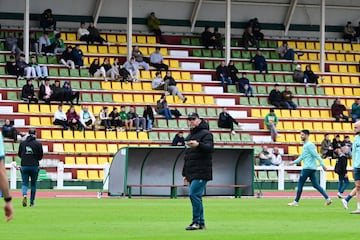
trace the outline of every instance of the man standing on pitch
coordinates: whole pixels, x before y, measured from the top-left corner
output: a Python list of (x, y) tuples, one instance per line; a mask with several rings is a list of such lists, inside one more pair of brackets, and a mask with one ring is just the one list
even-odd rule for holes
[(325, 191), (319, 184), (316, 177), (316, 171), (317, 167), (316, 160), (318, 160), (323, 169), (326, 170), (326, 167), (322, 159), (316, 150), (316, 146), (311, 142), (309, 141), (309, 137), (310, 133), (309, 130), (301, 130), (301, 140), (304, 142), (302, 154), (295, 160), (289, 163), (292, 164), (297, 164), (302, 161), (304, 161), (303, 168), (300, 174), (300, 177), (298, 181), (297, 192), (296, 199), (287, 205), (292, 206), (297, 206), (301, 196), (304, 184), (308, 177), (310, 177), (311, 182), (314, 188), (318, 190), (323, 196), (326, 200), (325, 205), (329, 205), (333, 202), (329, 197)]
[(356, 193), (357, 201), (357, 208), (356, 210), (351, 212), (353, 214), (360, 214), (360, 121), (357, 121), (354, 125), (355, 136), (354, 141), (352, 147), (352, 154), (353, 168), (354, 174), (353, 172), (354, 177)]
[(5, 219), (6, 221), (10, 221), (13, 217), (12, 197), (10, 196), (8, 179), (6, 174), (6, 170), (4, 164), (5, 159), (5, 155), (3, 137), (1, 133), (0, 134), (0, 189), (2, 193), (5, 202), (4, 209), (5, 215)]
[(18, 155), (21, 159), (21, 169), (20, 167), (22, 178), (22, 189), (23, 199), (22, 203), (23, 207), (27, 207), (27, 193), (29, 181), (29, 176), (31, 179), (31, 184), (30, 207), (34, 206), (34, 203), (36, 191), (36, 184), (40, 168), (39, 167), (39, 162), (43, 157), (43, 153), (42, 144), (36, 140), (36, 129), (30, 129), (29, 134), (25, 140), (20, 144), (19, 148)]
[(187, 149), (185, 150), (184, 163), (182, 174), (185, 184), (189, 186), (189, 195), (192, 205), (192, 223), (185, 230), (200, 230), (205, 229), (204, 210), (203, 211), (202, 195), (206, 186), (207, 181), (212, 180), (212, 154), (214, 146), (212, 133), (209, 130), (209, 126), (204, 120), (200, 119), (197, 113), (193, 112), (188, 115), (188, 120), (190, 128), (190, 133), (185, 140)]

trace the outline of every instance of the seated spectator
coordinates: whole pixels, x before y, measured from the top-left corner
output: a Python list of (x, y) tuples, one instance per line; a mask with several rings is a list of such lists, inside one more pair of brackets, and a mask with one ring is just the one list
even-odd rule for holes
[(90, 41), (91, 44), (94, 44), (94, 42), (99, 42), (100, 44), (104, 44), (102, 43), (106, 42), (104, 38), (102, 38), (98, 30), (94, 25), (94, 23), (92, 20), (89, 24), (88, 28), (86, 29), (89, 31)]
[(249, 47), (256, 47), (256, 49), (259, 49), (259, 43), (256, 39), (253, 33), (252, 27), (251, 26), (247, 28), (246, 28), (243, 34), (242, 39), (245, 50), (248, 50)]
[(140, 131), (140, 126), (145, 132), (146, 128), (146, 119), (142, 117), (138, 116), (138, 115), (135, 111), (135, 107), (131, 106), (130, 105), (130, 110), (127, 115), (128, 115), (128, 119), (133, 121), (133, 123), (135, 126), (137, 132)]
[(351, 157), (352, 155), (352, 143), (349, 136), (347, 134), (344, 138), (344, 139), (341, 145), (342, 147), (346, 146), (348, 149), (348, 156)]
[(299, 57), (304, 55), (304, 53), (297, 51), (296, 51), (290, 47), (287, 42), (288, 41), (283, 41), (283, 44), (276, 50), (283, 59), (290, 60), (293, 62), (295, 62), (295, 53)]
[(113, 130), (111, 126), (111, 122), (112, 118), (109, 116), (109, 112), (107, 111), (109, 111), (107, 106), (104, 106), (100, 112), (99, 114), (100, 124), (102, 126), (104, 126), (106, 131), (111, 131)]
[(304, 73), (301, 69), (301, 65), (298, 64), (295, 69), (293, 73), (293, 81), (299, 83), (304, 83)]
[[(106, 77), (111, 77), (116, 75), (116, 69), (115, 72), (113, 67), (110, 63), (110, 61), (108, 57), (105, 57), (104, 60), (103, 65), (102, 63), (101, 68), (103, 68), (103, 72), (105, 72), (105, 76), (104, 80), (106, 81), (109, 79)], [(114, 79), (116, 78), (111, 78)]]
[(158, 70), (155, 74), (155, 77), (152, 82), (152, 89), (155, 90), (163, 90), (167, 91), (167, 86), (166, 82), (162, 79), (161, 74)]
[(170, 94), (174, 96), (178, 96), (182, 101), (184, 104), (187, 100), (187, 98), (182, 95), (182, 94), (176, 86), (177, 82), (175, 80), (172, 76), (170, 71), (167, 71), (166, 76), (164, 78), (164, 82), (165, 82), (167, 86), (167, 90)]
[(166, 99), (166, 95), (164, 94), (162, 94), (160, 99), (158, 100), (157, 101), (156, 109), (155, 110), (157, 114), (164, 115), (167, 120), (173, 119), (172, 118), (170, 108), (168, 106)]
[(276, 107), (277, 108), (288, 108), (288, 104), (286, 103), (285, 102), (283, 98), (281, 91), (280, 93), (280, 88), (279, 84), (275, 84), (275, 86), (273, 90), (272, 89), (269, 95), (269, 100), (270, 104)]
[(29, 35), (29, 48), (30, 52), (37, 54), (38, 55), (39, 53), (40, 55), (38, 42), (35, 36), (35, 32), (30, 32)]
[(219, 31), (218, 27), (214, 27), (213, 38), (214, 36), (214, 49), (222, 50), (223, 49), (222, 38), (223, 40), (221, 33)]
[(272, 164), (272, 160), (273, 156), (272, 153), (270, 153), (267, 146), (263, 146), (262, 149), (262, 150), (259, 154), (259, 161), (260, 159), (259, 164), (261, 166), (271, 166)]
[(54, 45), (51, 44), (50, 39), (48, 35), (48, 32), (45, 31), (41, 37), (39, 39), (39, 51), (40, 53), (44, 52), (45, 54), (54, 53)]
[(258, 18), (253, 18), (255, 19), (250, 20), (250, 24), (248, 24), (252, 27), (252, 31), (254, 36), (257, 41), (261, 41), (264, 40), (264, 35), (265, 34), (261, 33), (261, 25), (258, 20)]
[(348, 116), (344, 115), (343, 111), (347, 111), (346, 107), (342, 104), (341, 105), (341, 100), (338, 98), (336, 98), (336, 99), (332, 105), (331, 108), (332, 117), (334, 117), (336, 122), (339, 122), (341, 119), (347, 122), (348, 120)]
[(234, 64), (234, 61), (230, 60), (228, 66), (227, 65), (229, 73), (229, 74), (232, 81), (232, 83), (237, 83), (239, 79), (237, 76), (238, 70)]
[(106, 73), (104, 68), (101, 68), (101, 66), (99, 62), (99, 59), (97, 58), (96, 57), (90, 65), (89, 70), (90, 77), (91, 76), (97, 77), (101, 76), (105, 78), (106, 78)]
[(129, 76), (129, 81), (132, 81), (137, 82), (139, 78), (138, 77), (139, 73), (138, 66), (137, 62), (136, 62), (134, 57), (131, 57), (130, 59), (123, 64), (123, 68), (128, 72)]
[(134, 46), (132, 53), (132, 57), (134, 57), (136, 62), (140, 65), (138, 66), (142, 66), (146, 71), (149, 70), (149, 65), (146, 60), (142, 52), (140, 51), (138, 46)]
[(221, 61), (220, 65), (216, 67), (216, 78), (219, 82), (220, 80), (224, 89), (225, 87), (225, 83), (232, 85), (231, 84), (233, 83), (231, 78), (229, 70), (225, 63), (225, 61)]
[(340, 136), (338, 133), (335, 137), (336, 138), (333, 138), (332, 144), (332, 148), (334, 149), (334, 153), (336, 156), (336, 149), (341, 148), (342, 144), (342, 142), (340, 138)]
[(72, 49), (73, 59), (74, 59), (75, 67), (81, 68), (84, 64), (84, 56), (83, 52), (80, 48), (80, 45), (78, 44), (74, 46), (76, 47)]
[(332, 159), (334, 154), (332, 143), (330, 139), (330, 137), (328, 133), (326, 133), (322, 142), (321, 143), (321, 148), (320, 150), (322, 158), (325, 158)]
[(345, 40), (349, 40), (350, 44), (351, 42), (356, 40), (356, 32), (352, 26), (352, 22), (350, 21), (348, 21), (346, 25), (344, 27), (344, 33), (343, 37)]
[(245, 93), (245, 96), (249, 97), (249, 96), (253, 97), (253, 89), (247, 76), (246, 72), (244, 72), (243, 71), (242, 76), (238, 81), (238, 86), (239, 92), (244, 93)]
[(319, 76), (314, 73), (311, 69), (311, 66), (310, 65), (306, 65), (304, 73), (304, 82), (306, 83), (306, 87), (310, 86), (309, 85), (309, 83), (315, 83), (317, 87), (318, 86), (318, 82)]
[(291, 91), (290, 92), (290, 87), (288, 86), (286, 86), (284, 91), (282, 93), (282, 97), (284, 101), (285, 105), (286, 104), (288, 109), (296, 110), (297, 108), (296, 102), (295, 104), (292, 99), (293, 99), (294, 96), (293, 95)]
[(220, 128), (224, 128), (229, 129), (231, 130), (231, 134), (236, 134), (236, 132), (234, 130), (234, 126), (232, 125), (236, 124), (239, 128), (240, 127), (240, 123), (237, 122), (229, 113), (227, 109), (228, 108), (223, 108), (223, 113), (222, 111), (219, 115), (218, 122), (218, 127)]
[(355, 123), (359, 118), (360, 120), (360, 98), (356, 99), (354, 103), (352, 105), (351, 112), (352, 122)]
[(15, 56), (14, 55), (10, 55), (9, 59), (6, 63), (5, 70), (6, 74), (10, 75), (14, 75), (18, 78), (20, 76), (20, 72), (18, 68), (15, 60)]
[(146, 105), (144, 108), (143, 117), (146, 121), (146, 130), (148, 131), (152, 131), (152, 127), (154, 122), (154, 115), (152, 107), (150, 105)]
[(35, 102), (33, 103), (38, 103), (38, 100), (35, 95), (34, 88), (33, 84), (31, 79), (28, 79), (26, 84), (22, 87), (22, 91), (21, 96), (22, 100), (27, 101), (28, 103)]
[(40, 27), (43, 28), (43, 31), (46, 31), (46, 28), (50, 28), (52, 26), (54, 31), (56, 31), (56, 20), (53, 14), (51, 9), (47, 9), (41, 14), (40, 19)]
[(160, 47), (156, 47), (154, 52), (150, 54), (150, 66), (151, 66), (155, 67), (157, 71), (159, 71), (163, 70), (168, 71), (168, 65), (164, 64), (163, 61), (163, 57), (161, 53), (160, 52)]
[(66, 115), (69, 127), (74, 131), (75, 129), (77, 130), (81, 130), (82, 128), (80, 121), (80, 117), (77, 113), (74, 106), (72, 104), (66, 113)]
[(278, 119), (276, 114), (275, 113), (274, 109), (270, 109), (270, 112), (266, 115), (264, 120), (265, 124), (265, 125), (270, 131), (272, 140), (275, 142), (276, 142), (276, 139), (279, 135), (277, 131), (276, 126), (278, 123)]
[(50, 42), (54, 49), (54, 54), (59, 54), (63, 53), (66, 49), (64, 42), (64, 41), (61, 36), (61, 33), (56, 33), (51, 39), (50, 37)]
[(179, 131), (175, 136), (172, 141), (172, 144), (170, 145), (175, 146), (185, 146), (185, 139), (183, 135), (183, 131)]
[(93, 42), (92, 38), (91, 38), (89, 30), (85, 27), (85, 22), (81, 22), (77, 32), (77, 36), (80, 41), (86, 41), (88, 45), (91, 42)]
[(266, 60), (264, 56), (263, 56), (261, 51), (257, 51), (256, 55), (249, 61), (253, 63), (254, 63), (255, 69), (255, 70), (259, 70), (261, 74), (264, 70), (268, 75), (268, 65)]
[(70, 69), (75, 69), (75, 64), (74, 60), (75, 60), (74, 56), (72, 52), (72, 48), (71, 46), (67, 46), (66, 51), (63, 52), (60, 61), (61, 63)]
[(271, 165), (278, 166), (282, 164), (282, 157), (279, 151), (279, 148), (278, 147), (274, 147), (273, 150), (271, 162)]
[(116, 59), (115, 57), (112, 65), (111, 78), (111, 79), (118, 80), (120, 80), (121, 76), (119, 71), (120, 67), (119, 58), (116, 57)]
[(207, 50), (209, 47), (210, 46), (214, 46), (215, 49), (215, 37), (214, 37), (212, 32), (210, 31), (210, 27), (206, 26), (204, 30), (201, 35), (201, 40), (203, 45)]
[(158, 42), (162, 43), (166, 43), (162, 36), (162, 31), (160, 29), (160, 20), (156, 17), (154, 12), (151, 12), (147, 20), (147, 25), (149, 29), (149, 31), (154, 33), (156, 35), (157, 41)]
[(125, 127), (126, 132), (127, 131), (130, 130), (133, 126), (133, 120), (131, 119), (129, 119), (129, 117), (125, 110), (125, 106), (121, 106), (121, 111), (119, 113), (121, 120), (123, 123)]
[(117, 131), (119, 131), (123, 130), (122, 128), (123, 124), (120, 114), (118, 111), (118, 110), (115, 106), (112, 111), (109, 115), (109, 116), (111, 119), (111, 126), (114, 126), (115, 127)]
[(26, 73), (26, 79), (30, 79), (32, 74), (34, 74), (31, 67), (28, 63), (25, 62), (25, 56), (24, 54), (20, 54), (19, 58), (16, 62), (17, 68), (19, 73), (19, 77), (23, 77)]
[(51, 88), (52, 89), (51, 100), (54, 101), (58, 101), (62, 104), (63, 101), (65, 100), (64, 95), (64, 90), (60, 85), (60, 80), (55, 80), (55, 81)]
[(87, 129), (95, 130), (95, 118), (93, 114), (89, 111), (88, 106), (84, 106), (80, 112), (79, 114), (80, 116), (80, 121), (82, 128)]
[(23, 137), (27, 134), (25, 133), (19, 132), (14, 126), (13, 122), (8, 119), (6, 119), (4, 124), (2, 127), (2, 134), (4, 138), (6, 138), (13, 139), (15, 143), (16, 142), (22, 137)]
[(39, 88), (39, 100), (43, 100), (44, 101), (48, 104), (50, 104), (50, 102), (52, 99), (53, 90), (51, 84), (50, 86), (50, 81), (49, 79), (45, 79), (41, 84)]
[(65, 81), (63, 85), (64, 98), (65, 99), (63, 100), (72, 105), (74, 105), (74, 100), (76, 100), (76, 105), (80, 104), (79, 103), (79, 98), (80, 94), (77, 90), (77, 92), (74, 92), (72, 89), (69, 81)]
[(36, 60), (36, 57), (34, 56), (31, 57), (31, 62), (30, 62), (32, 77), (34, 77), (36, 79), (42, 80), (48, 77), (48, 70), (46, 65), (39, 65)]
[(12, 52), (11, 53), (16, 55), (16, 59), (18, 58), (21, 52), (21, 50), (18, 44), (18, 39), (15, 37), (13, 32), (8, 32), (8, 36), (5, 40), (5, 43), (8, 50)]
[(55, 125), (59, 125), (63, 126), (64, 131), (65, 130), (68, 130), (69, 125), (68, 124), (67, 116), (66, 115), (62, 110), (62, 105), (59, 105), (57, 110), (54, 115), (54, 119), (53, 124)]

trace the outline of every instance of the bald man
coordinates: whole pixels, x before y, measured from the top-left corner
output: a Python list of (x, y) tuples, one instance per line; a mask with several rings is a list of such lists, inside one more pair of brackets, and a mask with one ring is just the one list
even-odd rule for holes
[(357, 121), (354, 125), (354, 130), (356, 137), (355, 135), (354, 141), (352, 147), (352, 151), (353, 167), (355, 184), (356, 192), (357, 204), (357, 208), (356, 210), (351, 212), (351, 214), (360, 214), (360, 121)]

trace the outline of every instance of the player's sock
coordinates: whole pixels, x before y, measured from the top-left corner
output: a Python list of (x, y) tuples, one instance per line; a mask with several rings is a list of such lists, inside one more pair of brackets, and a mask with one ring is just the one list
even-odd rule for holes
[(359, 209), (360, 211), (360, 203), (358, 201), (357, 205), (357, 209)]
[(346, 196), (345, 200), (348, 202), (351, 200), (352, 196), (350, 194)]

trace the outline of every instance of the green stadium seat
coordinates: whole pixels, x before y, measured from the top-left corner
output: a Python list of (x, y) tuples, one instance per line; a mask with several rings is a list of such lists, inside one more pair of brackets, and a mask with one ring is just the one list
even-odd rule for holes
[(267, 74), (266, 76), (265, 74), (265, 81), (268, 82), (274, 82), (275, 80), (274, 81), (274, 76), (272, 75)]
[(19, 100), (17, 96), (17, 92), (15, 92), (7, 91), (7, 100), (10, 100), (15, 101)]
[(212, 117), (217, 117), (218, 116), (216, 112), (216, 109), (214, 108), (207, 108), (207, 116)]
[(250, 135), (246, 133), (242, 133), (241, 136), (241, 140), (245, 142), (251, 142), (252, 140)]
[(270, 53), (268, 52), (264, 52), (266, 51), (262, 52), (262, 55), (266, 58), (264, 59), (269, 59), (270, 57)]
[(314, 88), (310, 87), (307, 87), (306, 90), (306, 94), (309, 95), (315, 95), (315, 91)]
[(279, 54), (276, 52), (271, 52), (270, 55), (270, 59), (279, 59)]
[[(238, 41), (235, 39), (231, 39), (231, 47), (238, 47)], [(225, 44), (224, 43), (224, 45), (225, 45)]]
[(212, 55), (211, 50), (209, 49), (203, 49), (202, 52), (203, 57), (211, 57)]
[(84, 89), (88, 90), (91, 89), (90, 82), (88, 81), (81, 81), (81, 88)]
[(282, 71), (281, 64), (275, 63), (276, 64), (272, 64), (272, 70), (275, 71)]
[(159, 139), (158, 132), (157, 132), (152, 131), (148, 133), (149, 139), (153, 141), (158, 141)]
[(204, 68), (207, 69), (214, 69), (214, 66), (212, 61), (205, 61), (204, 64)]
[(257, 91), (255, 91), (259, 94), (268, 94), (268, 92), (265, 86), (257, 86)]
[(249, 105), (249, 98), (247, 97), (240, 97), (239, 101), (240, 105)]
[(277, 48), (277, 42), (275, 41), (269, 41), (268, 43), (268, 47), (271, 48)]
[(0, 79), (0, 88), (5, 88), (6, 86), (6, 80), (1, 78)]
[(95, 94), (92, 94), (92, 100), (95, 102), (103, 102), (102, 94), (97, 93), (93, 93)]
[(5, 62), (5, 57), (2, 53), (0, 56), (0, 63), (5, 63), (6, 61)]
[(183, 37), (182, 39), (181, 37), (181, 44), (184, 45), (190, 45), (190, 39), (188, 38)]
[(297, 87), (296, 90), (296, 94), (299, 95), (305, 95), (306, 94), (305, 91), (305, 87)]
[(329, 107), (327, 103), (327, 100), (325, 99), (320, 99), (322, 98), (318, 99), (318, 106), (321, 107)]
[(48, 178), (47, 171), (44, 169), (40, 169), (38, 174), (39, 180), (51, 180), (51, 179), (49, 176)]
[(220, 50), (214, 49), (213, 52), (213, 57), (217, 58), (221, 58), (222, 56), (222, 51)]
[(312, 98), (309, 98), (308, 101), (308, 105), (311, 107), (317, 107), (318, 105), (317, 100)]
[(242, 51), (241, 56), (242, 54), (242, 58), (246, 59), (250, 59), (251, 57), (250, 52), (248, 51)]
[(70, 82), (72, 89), (80, 89), (80, 81), (74, 80), (73, 80)]
[(238, 50), (232, 50), (232, 54), (231, 52), (232, 58), (241, 58), (241, 52)]
[(37, 62), (40, 64), (47, 64), (47, 57), (45, 56), (37, 56)]
[(300, 98), (298, 99), (299, 107), (308, 107), (308, 103), (306, 98)]
[(49, 76), (53, 76), (56, 77), (58, 76), (58, 69), (56, 68), (49, 68)]
[(197, 57), (202, 57), (202, 53), (201, 49), (193, 49), (192, 52), (192, 56)]
[(65, 68), (61, 68), (60, 67), (59, 72), (60, 77), (69, 77), (69, 69)]
[(234, 62), (234, 66), (239, 70), (242, 70), (243, 69), (243, 65), (242, 62)]
[(293, 71), (292, 68), (292, 64), (282, 64), (282, 68), (284, 72), (285, 71), (292, 72)]
[(5, 67), (1, 66), (0, 69), (0, 75), (5, 75), (6, 74), (5, 71)]
[(283, 75), (277, 75), (279, 74), (275, 75), (275, 82), (279, 83), (280, 81), (280, 83), (284, 82), (284, 78)]
[(7, 152), (13, 152), (14, 151), (13, 144), (9, 142), (4, 142), (4, 150)]
[(87, 93), (82, 93), (81, 96), (82, 101), (85, 102), (92, 102), (91, 94)]
[(104, 95), (103, 93), (103, 101), (106, 102), (113, 102), (113, 99), (112, 94), (105, 93)]
[(240, 134), (231, 134), (230, 138), (231, 136), (231, 141), (234, 142), (240, 142), (241, 141)]
[(253, 70), (253, 64), (248, 62), (245, 62), (244, 65), (244, 70), (248, 70), (249, 71)]
[(293, 83), (293, 76), (291, 75), (285, 75), (284, 78), (285, 83)]
[(256, 74), (255, 76), (256, 82), (264, 82), (265, 80), (265, 78), (263, 74)]
[(169, 141), (170, 139), (169, 140), (169, 136), (168, 132), (160, 132), (159, 135), (159, 139), (162, 141)]
[(218, 125), (216, 120), (209, 120), (208, 124), (209, 124), (210, 129), (218, 129)]
[(249, 100), (249, 104), (253, 106), (258, 106), (259, 105), (258, 98), (254, 97), (250, 97)]
[[(179, 120), (178, 121), (178, 125), (179, 129), (188, 129), (189, 127), (187, 121), (188, 120), (181, 119)], [(203, 116), (201, 114), (198, 115)]]
[(228, 133), (222, 133), (221, 132), (220, 137), (223, 142), (230, 142), (231, 141), (230, 134)]
[(100, 81), (92, 81), (91, 84), (93, 90), (102, 90), (101, 84)]
[(10, 88), (17, 88), (18, 87), (17, 84), (17, 80), (13, 79), (7, 79), (6, 83), (7, 81), (7, 87)]
[(79, 77), (80, 76), (79, 71), (78, 69), (70, 69), (69, 72), (70, 72), (70, 76), (73, 77)]
[(0, 42), (0, 51), (5, 51), (5, 47), (3, 42)]
[(221, 61), (215, 61), (213, 62), (214, 68), (218, 67), (221, 63)]
[(250, 82), (254, 82), (255, 80), (255, 75), (253, 74), (247, 74), (247, 78), (248, 78)]
[(324, 88), (316, 88), (315, 91), (316, 95), (325, 95), (325, 93)]
[(268, 46), (266, 41), (259, 41), (259, 47), (262, 48), (267, 48)]
[(238, 91), (237, 90), (237, 86), (235, 85), (228, 85), (227, 88), (227, 92), (230, 93), (237, 93)]
[(196, 112), (200, 115), (198, 116), (203, 117), (207, 116), (206, 108), (198, 107), (196, 110)]
[(218, 133), (213, 133), (213, 138), (214, 142), (221, 142), (220, 134)]
[(268, 97), (260, 97), (259, 100), (259, 104), (262, 106), (269, 106), (268, 99)]
[(58, 64), (58, 61), (56, 56), (48, 56), (47, 59), (47, 63), (50, 64)]
[(165, 119), (157, 119), (157, 127), (160, 128), (167, 128), (168, 127), (167, 122), (167, 120)]
[(80, 68), (80, 76), (83, 77), (89, 77), (89, 73), (88, 69), (84, 68)]
[(186, 115), (187, 115), (191, 113), (196, 112), (196, 109), (193, 107), (190, 107), (186, 108)]
[(200, 39), (198, 38), (191, 38), (191, 40), (190, 41), (192, 46), (200, 46), (201, 44)]

